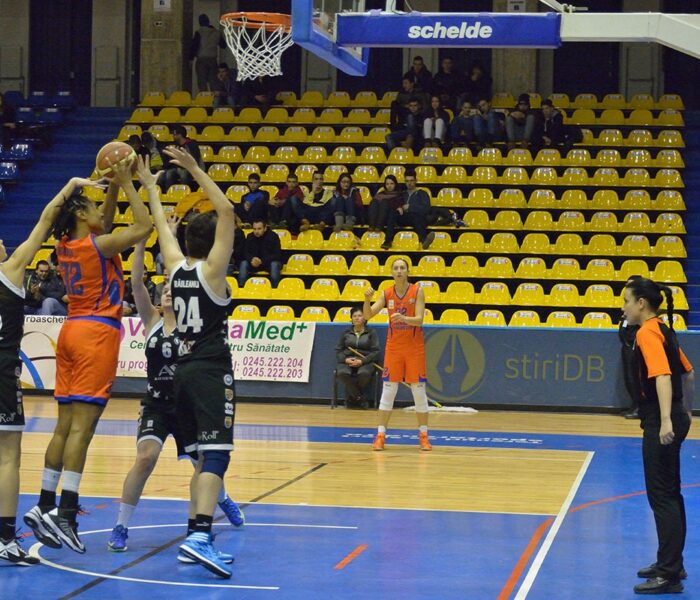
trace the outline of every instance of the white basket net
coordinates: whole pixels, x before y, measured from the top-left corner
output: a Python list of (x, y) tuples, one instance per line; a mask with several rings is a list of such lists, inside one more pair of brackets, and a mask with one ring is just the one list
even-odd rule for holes
[(282, 25), (274, 26), (265, 23), (255, 22), (254, 26), (249, 26), (247, 18), (243, 15), (233, 19), (222, 19), (221, 24), (223, 25), (226, 42), (236, 60), (238, 73), (237, 80), (254, 79), (261, 76), (277, 76), (282, 74), (281, 65), (281, 57), (283, 52), (293, 44), (291, 36), (291, 29)]

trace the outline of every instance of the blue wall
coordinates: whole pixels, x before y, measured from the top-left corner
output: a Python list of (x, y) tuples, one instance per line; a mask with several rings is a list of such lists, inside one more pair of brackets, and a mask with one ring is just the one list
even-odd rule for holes
[[(429, 397), (442, 402), (472, 405), (508, 405), (622, 408), (628, 404), (622, 377), (619, 341), (615, 330), (546, 329), (426, 326), (426, 348)], [(335, 346), (345, 324), (319, 324), (316, 330), (316, 338), (312, 354), (310, 383), (298, 384), (245, 381), (236, 382), (236, 391), (239, 398), (330, 400), (332, 393), (332, 373), (335, 366)], [(691, 362), (700, 363), (700, 335), (695, 332), (680, 332), (679, 340)], [(145, 379), (120, 379), (114, 391), (141, 394), (145, 388)], [(410, 391), (402, 388), (397, 399), (411, 401)], [(383, 346), (386, 333), (386, 326), (376, 326)]]

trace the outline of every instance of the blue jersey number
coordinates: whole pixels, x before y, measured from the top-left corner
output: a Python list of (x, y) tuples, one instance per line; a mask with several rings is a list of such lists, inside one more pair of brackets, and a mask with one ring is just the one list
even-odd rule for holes
[(83, 295), (84, 287), (80, 282), (81, 278), (81, 273), (80, 264), (77, 262), (69, 262), (64, 265), (65, 273), (65, 284), (69, 295), (74, 295), (79, 296)]

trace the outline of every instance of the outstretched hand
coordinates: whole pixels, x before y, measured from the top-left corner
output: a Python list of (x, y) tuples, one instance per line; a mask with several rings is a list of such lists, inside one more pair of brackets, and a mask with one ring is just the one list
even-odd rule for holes
[(188, 151), (175, 146), (168, 146), (164, 151), (165, 154), (171, 158), (172, 163), (185, 169), (190, 173), (199, 167), (196, 161)]
[(162, 171), (155, 173), (151, 173), (150, 168), (150, 157), (143, 158), (140, 154), (137, 159), (136, 175), (143, 186), (147, 188), (155, 186), (159, 176), (161, 175)]
[(116, 163), (112, 163), (108, 158), (108, 163), (113, 174), (113, 181), (122, 188), (131, 183), (132, 179), (132, 162), (130, 161), (122, 160)]

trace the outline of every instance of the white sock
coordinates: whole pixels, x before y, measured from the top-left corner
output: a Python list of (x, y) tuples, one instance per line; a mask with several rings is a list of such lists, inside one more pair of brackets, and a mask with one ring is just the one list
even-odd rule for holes
[(56, 491), (61, 474), (61, 471), (57, 471), (49, 468), (44, 468), (42, 478), (42, 485), (41, 489), (51, 492), (55, 492)]
[(377, 429), (378, 429), (378, 433), (386, 433), (386, 428), (387, 427), (379, 425)]
[(63, 476), (63, 482), (62, 489), (64, 490), (71, 491), (76, 493), (79, 491), (79, 487), (82, 475), (82, 473), (68, 471), (64, 471)]
[(427, 433), (428, 429), (428, 426), (426, 425), (420, 425), (419, 428), (420, 433)]
[(128, 524), (132, 515), (132, 514), (136, 507), (135, 505), (131, 505), (124, 503), (120, 503), (119, 508), (119, 513), (118, 518), (117, 525), (121, 525), (126, 528), (128, 528)]
[(227, 497), (227, 493), (225, 489), (225, 487), (222, 482), (222, 484), (217, 502), (223, 502)]

